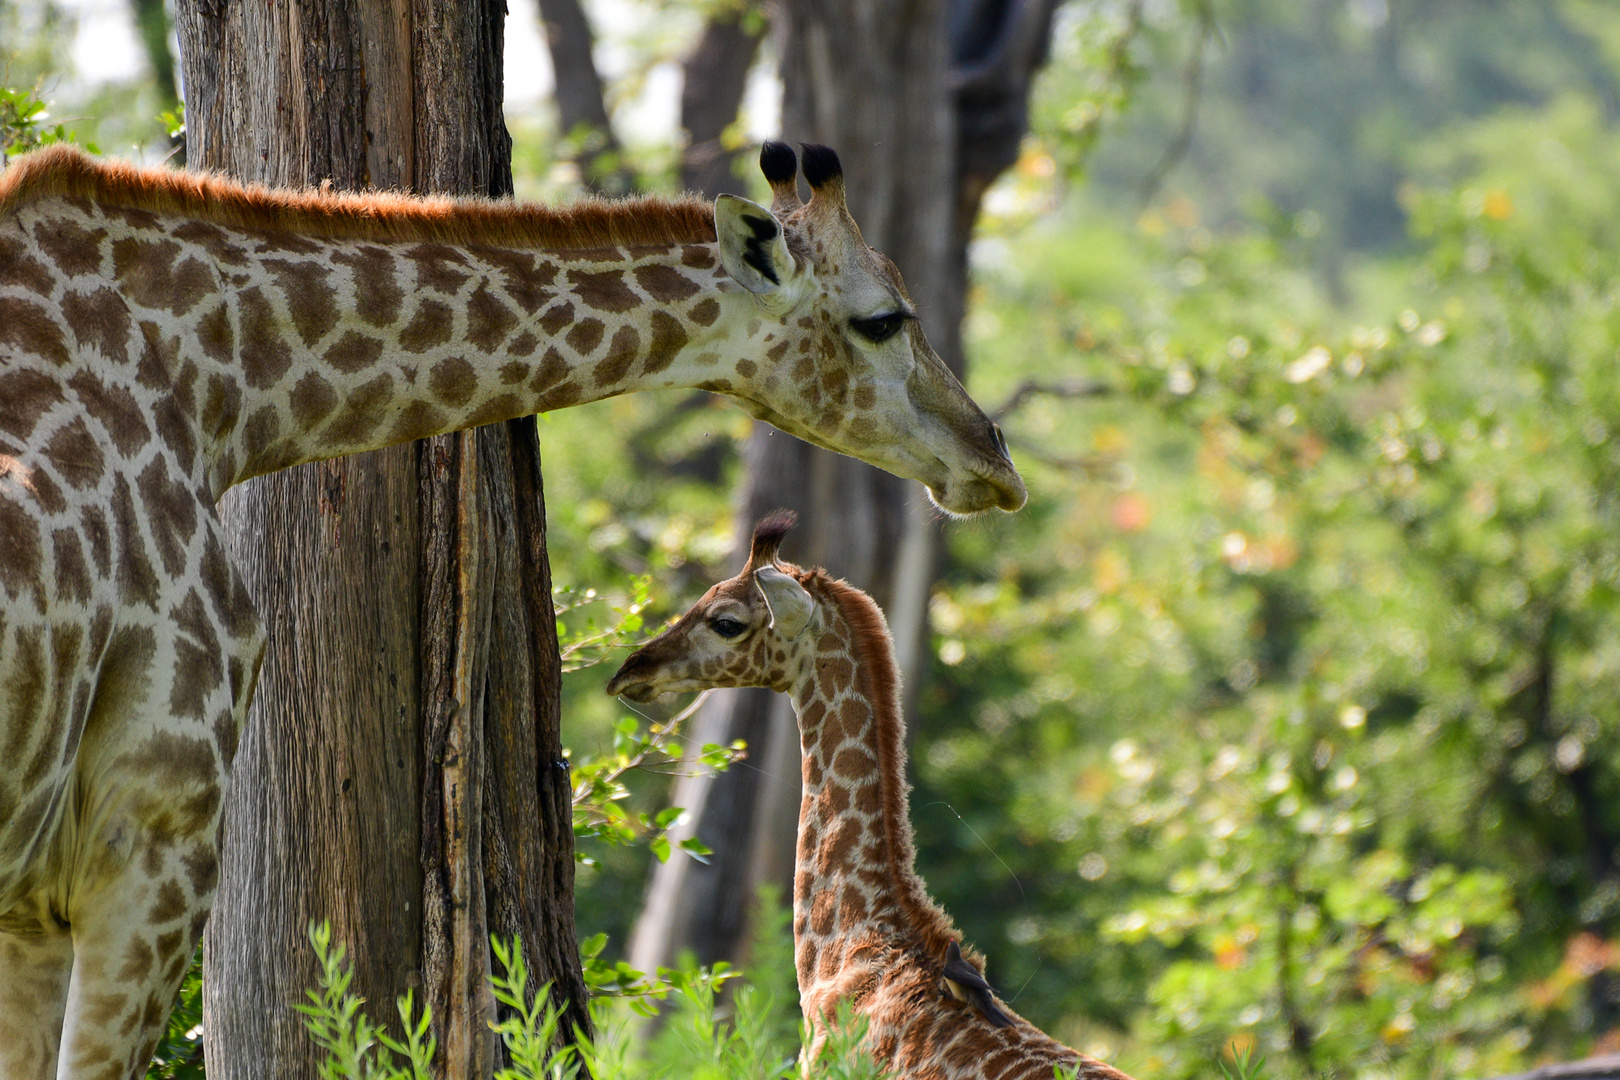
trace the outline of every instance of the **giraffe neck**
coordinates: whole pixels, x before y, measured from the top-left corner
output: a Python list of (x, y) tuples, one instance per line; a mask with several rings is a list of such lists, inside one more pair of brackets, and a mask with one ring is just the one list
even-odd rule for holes
[(90, 200), (52, 198), (21, 208), (21, 226), (44, 251), (73, 249), (77, 273), (94, 272), (99, 292), (65, 281), (63, 308), (79, 339), (99, 336), (110, 359), (133, 366), (137, 397), (168, 398), (175, 425), (192, 431), (199, 478), (217, 496), (234, 483), (277, 469), (650, 388), (690, 386), (729, 391), (750, 337), (770, 335), (750, 297), (726, 278), (712, 242), (672, 242), (565, 251), (444, 243), (418, 237), (400, 240), (311, 236), (243, 228), (197, 218), (107, 207)]
[(814, 656), (792, 690), (800, 722), (804, 794), (799, 823), (794, 896), (796, 957), (802, 993), (840, 977), (854, 951), (880, 942), (914, 951), (920, 957), (936, 955), (950, 937), (950, 924), (929, 898), (914, 870), (914, 849), (907, 805), (904, 731), (893, 648), (880, 610), (868, 598), (841, 583), (822, 578), (810, 584), (820, 595), (823, 619)]

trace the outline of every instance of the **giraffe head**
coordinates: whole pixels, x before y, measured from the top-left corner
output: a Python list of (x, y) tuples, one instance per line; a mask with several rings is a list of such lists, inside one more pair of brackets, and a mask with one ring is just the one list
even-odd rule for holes
[(764, 345), (763, 358), (736, 361), (739, 378), (728, 388), (754, 416), (818, 446), (849, 454), (926, 485), (935, 503), (951, 514), (973, 514), (995, 507), (1012, 512), (1022, 506), (1027, 495), (999, 428), (978, 407), (927, 342), (895, 263), (867, 246), (846, 206), (841, 165), (833, 150), (813, 145), (804, 146), (804, 175), (814, 194), (807, 204), (797, 194), (798, 160), (786, 143), (767, 142), (760, 163), (775, 193), (771, 210), (735, 196), (720, 196), (715, 209), (720, 260), (731, 280), (752, 295), (746, 335)]
[(815, 597), (800, 582), (812, 573), (778, 561), (777, 552), (784, 536), (796, 522), (795, 513), (777, 510), (756, 526), (749, 562), (737, 576), (712, 586), (676, 623), (628, 657), (607, 687), (608, 694), (645, 702), (664, 694), (695, 691), (716, 687), (766, 686), (784, 693), (791, 690), (817, 640), (817, 623), (821, 617)]

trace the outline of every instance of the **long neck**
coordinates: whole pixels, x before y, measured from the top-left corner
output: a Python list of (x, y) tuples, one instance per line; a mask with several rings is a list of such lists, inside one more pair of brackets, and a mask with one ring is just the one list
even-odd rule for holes
[(799, 824), (795, 885), (795, 939), (801, 991), (831, 978), (850, 949), (881, 941), (942, 950), (949, 923), (929, 899), (913, 869), (914, 853), (907, 803), (904, 738), (898, 676), (889, 635), (875, 603), (839, 582), (817, 582), (823, 623), (812, 671), (806, 671), (792, 691), (801, 731), (804, 793)]
[(91, 203), (58, 203), (40, 210), (43, 229), (98, 240), (101, 264), (129, 313), (145, 386), (171, 386), (197, 428), (202, 470), (215, 495), (242, 479), (290, 466), (650, 388), (682, 386), (732, 390), (736, 362), (718, 342), (747, 316), (748, 297), (723, 274), (712, 243), (658, 243), (579, 250), (518, 249), (408, 240), (338, 239), (251, 231), (202, 220), (108, 210)]

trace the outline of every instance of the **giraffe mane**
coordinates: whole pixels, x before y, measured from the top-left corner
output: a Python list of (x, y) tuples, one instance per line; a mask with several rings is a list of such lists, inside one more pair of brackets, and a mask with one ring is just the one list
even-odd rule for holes
[(0, 172), (0, 215), (48, 197), (69, 197), (159, 215), (177, 215), (250, 230), (345, 239), (441, 242), (453, 244), (570, 250), (680, 243), (708, 243), (716, 240), (712, 206), (696, 198), (639, 197), (623, 199), (585, 198), (562, 208), (490, 198), (417, 197), (398, 192), (340, 192), (278, 189), (241, 183), (219, 175), (139, 166), (129, 162), (95, 160), (76, 148), (62, 144), (17, 157)]
[(802, 582), (808, 590), (821, 590), (837, 607), (854, 636), (857, 659), (856, 674), (858, 688), (872, 702), (877, 730), (878, 768), (882, 776), (881, 797), (889, 875), (895, 887), (895, 898), (926, 955), (936, 959), (959, 933), (946, 913), (931, 899), (921, 878), (915, 873), (915, 846), (908, 808), (910, 786), (905, 777), (906, 752), (901, 700), (901, 678), (894, 654), (892, 638), (881, 608), (866, 594), (816, 568)]

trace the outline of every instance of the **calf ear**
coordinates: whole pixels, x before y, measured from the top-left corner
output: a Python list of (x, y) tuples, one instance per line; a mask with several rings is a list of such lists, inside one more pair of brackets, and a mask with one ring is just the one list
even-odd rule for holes
[(815, 605), (809, 593), (791, 576), (773, 567), (767, 566), (756, 571), (754, 576), (772, 614), (772, 627), (782, 639), (791, 640), (797, 637), (809, 623)]
[(795, 269), (794, 260), (785, 243), (780, 223), (765, 207), (733, 195), (720, 195), (715, 202), (715, 217), (721, 262), (730, 276), (749, 291), (758, 294), (770, 294), (779, 291)]

